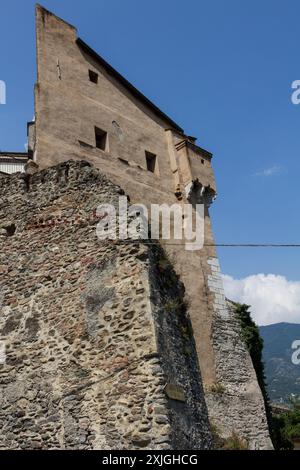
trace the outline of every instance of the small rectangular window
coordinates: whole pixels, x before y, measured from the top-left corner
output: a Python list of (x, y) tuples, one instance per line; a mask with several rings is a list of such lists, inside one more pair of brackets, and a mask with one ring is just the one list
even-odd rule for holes
[(106, 151), (107, 149), (107, 132), (106, 132), (99, 128), (95, 127), (95, 132), (96, 148)]
[(98, 83), (98, 74), (95, 72), (91, 70), (89, 70), (89, 77), (90, 81), (96, 84)]
[(157, 167), (157, 156), (154, 154), (150, 152), (146, 151), (145, 153), (146, 157), (146, 160), (147, 170), (153, 173), (157, 173), (158, 168)]

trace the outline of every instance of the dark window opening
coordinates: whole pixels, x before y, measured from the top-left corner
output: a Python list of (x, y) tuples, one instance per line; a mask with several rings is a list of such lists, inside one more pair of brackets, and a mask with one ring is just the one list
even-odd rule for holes
[(149, 153), (151, 152), (146, 151), (145, 154), (146, 154), (146, 158), (147, 170), (153, 173), (156, 173), (157, 171), (157, 158), (155, 154)]
[(89, 77), (90, 81), (96, 84), (98, 83), (98, 74), (95, 72), (91, 70), (89, 70)]
[(5, 227), (6, 233), (7, 236), (10, 237), (14, 235), (16, 231), (16, 227), (15, 224), (10, 224)]
[(201, 163), (204, 164), (205, 163), (204, 159), (201, 159)]
[(96, 144), (96, 148), (100, 149), (104, 151), (107, 149), (107, 132), (104, 131), (99, 128), (95, 127), (95, 134)]

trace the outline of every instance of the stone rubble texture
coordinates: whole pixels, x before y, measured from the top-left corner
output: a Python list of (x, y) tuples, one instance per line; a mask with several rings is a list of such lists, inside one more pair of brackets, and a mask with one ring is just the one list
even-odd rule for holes
[[(0, 319), (0, 393), (3, 405), (0, 412), (2, 431), (0, 448), (210, 448), (211, 439), (208, 421), (216, 425), (224, 438), (237, 430), (252, 448), (266, 448), (270, 442), (265, 424), (266, 414), (250, 357), (239, 337), (239, 327), (226, 304), (209, 212), (217, 192), (212, 163), (212, 154), (201, 147), (175, 123), (144, 97), (77, 36), (77, 29), (37, 4), (36, 10), (37, 78), (35, 89), (35, 119), (28, 127), (28, 156), (32, 159), (25, 166), (25, 174), (0, 178), (0, 239), (1, 245), (0, 276), (2, 305)], [(96, 239), (95, 207), (101, 202), (116, 202), (122, 187), (132, 203), (143, 204), (149, 209), (152, 204), (179, 204), (204, 205), (204, 247), (196, 251), (187, 251), (185, 239), (160, 240), (177, 274), (165, 263), (160, 263), (160, 248), (155, 245), (106, 243)], [(106, 145), (99, 149), (95, 137), (95, 127), (106, 134)], [(155, 172), (150, 171), (146, 162), (146, 151), (156, 156)], [(172, 394), (186, 397), (186, 401), (168, 399), (165, 390), (173, 390)], [(89, 80), (90, 71), (98, 76), (97, 84)], [(210, 393), (213, 388), (225, 389), (223, 394)]]
[[(208, 449), (211, 445), (211, 436), (191, 325), (184, 301), (184, 289), (160, 246), (143, 242), (99, 241), (96, 235), (97, 218), (94, 213), (99, 204), (108, 203), (117, 206), (122, 190), (110, 182), (87, 162), (69, 161), (30, 176), (21, 174), (0, 178), (1, 251), (0, 256), (1, 292), (0, 339), (6, 345), (6, 362), (0, 366), (0, 449)], [(185, 401), (170, 400), (164, 391), (166, 384), (182, 388)]]
[(211, 274), (208, 275), (208, 286), (210, 291), (214, 296), (214, 313), (212, 337), (216, 359), (216, 382), (212, 388), (206, 390), (206, 400), (210, 415), (210, 420), (213, 424), (222, 438), (227, 439), (234, 434), (244, 441), (250, 449), (254, 450), (258, 449), (263, 450), (272, 449), (272, 443), (270, 437), (263, 398), (249, 352), (242, 338), (241, 324), (235, 310), (234, 304), (226, 299), (223, 284), (220, 266), (218, 258), (209, 258), (207, 262), (211, 269)]
[(223, 439), (227, 439), (234, 435), (244, 442), (250, 450), (272, 450), (273, 446), (270, 436), (266, 415), (264, 402), (250, 355), (242, 338), (242, 331), (240, 322), (232, 302), (226, 300), (226, 314), (223, 305), (219, 305), (214, 317), (213, 326), (213, 341), (217, 366), (217, 379), (215, 388), (206, 391), (205, 397), (210, 413), (210, 421)]

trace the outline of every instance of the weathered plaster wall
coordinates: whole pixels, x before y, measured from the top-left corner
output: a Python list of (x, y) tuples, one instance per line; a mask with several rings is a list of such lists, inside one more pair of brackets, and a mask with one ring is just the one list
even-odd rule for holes
[[(37, 7), (37, 50), (38, 80), (36, 90), (37, 157), (42, 168), (65, 160), (84, 157), (100, 168), (107, 175), (119, 175), (119, 184), (127, 191), (122, 179), (129, 185), (128, 179), (140, 184), (145, 188), (150, 187), (165, 192), (173, 193), (172, 179), (165, 133), (167, 124), (153, 114), (123, 86), (98, 63), (81, 49), (76, 42), (77, 36), (76, 29), (40, 7)], [(157, 155), (160, 177), (146, 171), (145, 151), (149, 151)], [(108, 147), (106, 151), (95, 148), (95, 125), (108, 133)], [(98, 74), (98, 84), (92, 83), (89, 79), (89, 68)], [(80, 141), (90, 146), (80, 146)], [(132, 162), (130, 166), (124, 162)]]
[[(201, 449), (210, 447), (211, 439), (206, 408), (190, 321), (186, 313), (183, 287), (161, 248), (153, 244), (99, 241), (96, 234), (95, 210), (100, 203), (117, 204), (122, 191), (86, 162), (66, 162), (31, 176), (19, 174), (1, 178), (0, 193), (0, 270), (1, 288), (0, 339), (5, 346), (6, 362), (0, 365), (0, 449), (56, 449), (164, 449), (168, 448)], [(180, 395), (178, 401), (164, 390), (166, 386)]]
[[(201, 164), (201, 156), (197, 154), (190, 155), (185, 162), (174, 146), (181, 139), (170, 129), (170, 123), (159, 118), (144, 104), (136, 98), (97, 62), (78, 47), (76, 29), (40, 7), (37, 7), (37, 49), (38, 79), (35, 96), (36, 122), (36, 159), (41, 169), (71, 158), (88, 160), (112, 181), (122, 187), (133, 203), (142, 203), (147, 206), (165, 203), (171, 205), (179, 202), (175, 196), (176, 182), (181, 185), (180, 189), (183, 195), (182, 203), (186, 202), (184, 186), (188, 181), (177, 174), (188, 170), (188, 158), (196, 158), (200, 161), (194, 164), (197, 178), (201, 178), (201, 171), (205, 183), (215, 187), (210, 160), (205, 157), (205, 164)], [(186, 252), (184, 242), (172, 239), (167, 241), (165, 248), (175, 261), (175, 268), (184, 283), (189, 301), (189, 313), (192, 321), (199, 361), (204, 382), (210, 384), (215, 380), (214, 356), (210, 340), (212, 314), (204, 276), (208, 257), (216, 256), (210, 220), (208, 211), (206, 211), (205, 224), (205, 241), (208, 245), (200, 252)], [(107, 153), (95, 148), (94, 125), (108, 131), (109, 148)], [(157, 155), (159, 170), (159, 176), (146, 170), (145, 149)], [(88, 73), (89, 69), (96, 71), (99, 75), (98, 84), (90, 83)], [(121, 131), (116, 132), (113, 122), (120, 124)], [(79, 140), (87, 143), (91, 147), (80, 147)]]

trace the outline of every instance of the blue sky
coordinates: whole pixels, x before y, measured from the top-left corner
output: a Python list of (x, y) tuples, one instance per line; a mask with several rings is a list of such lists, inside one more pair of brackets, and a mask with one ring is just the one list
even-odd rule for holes
[[(298, 46), (300, 42), (300, 3), (296, 1), (256, 0), (162, 0), (43, 0), (44, 6), (78, 27), (80, 37), (96, 50), (129, 80), (184, 128), (188, 134), (198, 136), (198, 144), (213, 152), (219, 196), (211, 211), (216, 239), (218, 243), (287, 243), (300, 242), (299, 198), (300, 150), (299, 126), (300, 120), (300, 107), (291, 103), (291, 83), (300, 77)], [(34, 0), (1, 0), (0, 55), (1, 59), (0, 78), (7, 83), (7, 106), (0, 106), (0, 150), (23, 150), (26, 139), (26, 122), (33, 117), (33, 86), (35, 75)], [(300, 249), (271, 249), (219, 248), (219, 254), (223, 271), (234, 278), (242, 278), (260, 273), (280, 275), (292, 281), (300, 280), (299, 267)]]

